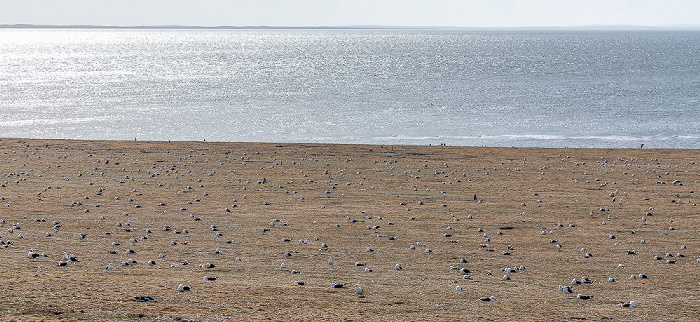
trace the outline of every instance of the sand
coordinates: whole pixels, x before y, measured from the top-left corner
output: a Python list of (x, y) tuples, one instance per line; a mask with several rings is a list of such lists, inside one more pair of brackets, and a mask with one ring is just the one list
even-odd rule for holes
[[(151, 320), (477, 320), (698, 320), (700, 316), (700, 216), (698, 150), (490, 148), (438, 146), (377, 146), (357, 145), (90, 141), (2, 139), (0, 143), (0, 172), (4, 176), (0, 191), (0, 239), (13, 245), (1, 248), (0, 320), (146, 319)], [(65, 268), (57, 265), (65, 252), (79, 259)], [(136, 302), (135, 296), (150, 296), (157, 302)], [(594, 281), (590, 284), (570, 285), (585, 276)], [(572, 286), (572, 295), (559, 290), (558, 285)], [(188, 285), (192, 290), (179, 293), (178, 284)], [(364, 288), (364, 295), (355, 294), (355, 283)], [(29, 249), (46, 257), (28, 258)], [(634, 309), (618, 305), (635, 300)], [(575, 297), (579, 294), (594, 296), (586, 301)], [(139, 264), (121, 266), (130, 258)], [(342, 288), (331, 288), (332, 283), (347, 284)], [(219, 279), (205, 282), (204, 275)], [(495, 302), (478, 300), (494, 296)]]

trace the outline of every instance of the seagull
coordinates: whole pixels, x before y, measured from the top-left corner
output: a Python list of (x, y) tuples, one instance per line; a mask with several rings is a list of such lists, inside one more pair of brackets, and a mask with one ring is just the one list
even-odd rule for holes
[(462, 291), (462, 288), (460, 286), (456, 286), (456, 291)]
[(188, 286), (182, 285), (184, 284), (179, 284), (178, 289), (178, 291), (182, 292), (187, 291), (189, 291), (191, 288)]
[(636, 305), (634, 301), (629, 301), (631, 302), (626, 302), (618, 304), (622, 307), (636, 307)]
[(363, 295), (363, 290), (360, 286), (359, 284), (355, 284), (355, 293), (359, 295)]
[(32, 259), (35, 258), (40, 257), (40, 255), (35, 253), (34, 253), (32, 249), (30, 249), (28, 253), (28, 258)]
[(106, 267), (107, 271), (108, 270), (114, 269), (114, 267), (112, 263), (109, 263)]
[(578, 294), (577, 297), (577, 299), (592, 299), (593, 297), (592, 295), (588, 295)]
[(342, 288), (346, 285), (343, 283), (338, 283), (340, 284), (332, 283), (331, 287), (334, 288)]
[(487, 302), (485, 301), (495, 302), (495, 297), (493, 296), (489, 297), (483, 297), (477, 298), (481, 301)]
[(329, 265), (333, 265), (334, 263), (333, 258), (331, 257), (329, 257), (328, 263)]
[(294, 285), (301, 286), (306, 284), (305, 282), (301, 281), (294, 281)]
[(402, 270), (402, 267), (398, 264), (396, 264), (395, 267), (396, 270)]

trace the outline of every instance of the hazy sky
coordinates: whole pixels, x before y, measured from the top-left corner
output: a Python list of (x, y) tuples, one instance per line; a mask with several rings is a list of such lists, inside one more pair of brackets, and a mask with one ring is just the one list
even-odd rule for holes
[(700, 0), (460, 0), (109, 0), (0, 0), (0, 24), (115, 25), (125, 26), (142, 25), (257, 26), (319, 26), (366, 25), (491, 27), (619, 25), (644, 25), (648, 26), (700, 24)]

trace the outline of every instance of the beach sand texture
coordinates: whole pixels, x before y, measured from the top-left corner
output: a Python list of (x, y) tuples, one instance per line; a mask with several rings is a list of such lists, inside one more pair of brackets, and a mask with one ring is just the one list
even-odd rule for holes
[[(483, 319), (564, 320), (697, 320), (700, 315), (700, 220), (699, 150), (489, 148), (438, 146), (376, 146), (358, 145), (92, 141), (4, 139), (0, 142), (0, 220), (0, 238), (7, 247), (0, 247), (1, 320), (148, 319), (183, 320), (467, 320)], [(74, 254), (78, 261), (62, 267), (63, 253)], [(150, 296), (158, 302), (136, 302), (135, 296)], [(592, 283), (571, 285), (585, 275)], [(559, 290), (558, 285), (571, 286), (571, 295)], [(618, 304), (634, 300), (636, 307), (622, 307)], [(46, 257), (29, 258), (29, 249)], [(363, 295), (356, 294), (354, 284), (362, 286)], [(592, 299), (577, 299), (576, 294), (591, 295)], [(179, 293), (179, 283), (192, 288)], [(121, 266), (131, 258), (139, 264)], [(332, 283), (347, 284), (342, 288), (331, 288)], [(495, 302), (478, 300), (494, 296)]]

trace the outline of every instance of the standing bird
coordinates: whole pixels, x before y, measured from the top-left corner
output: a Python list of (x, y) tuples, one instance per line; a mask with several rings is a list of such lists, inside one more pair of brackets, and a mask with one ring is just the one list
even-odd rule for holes
[(363, 294), (363, 289), (358, 285), (360, 284), (355, 284), (355, 293), (362, 296)]

